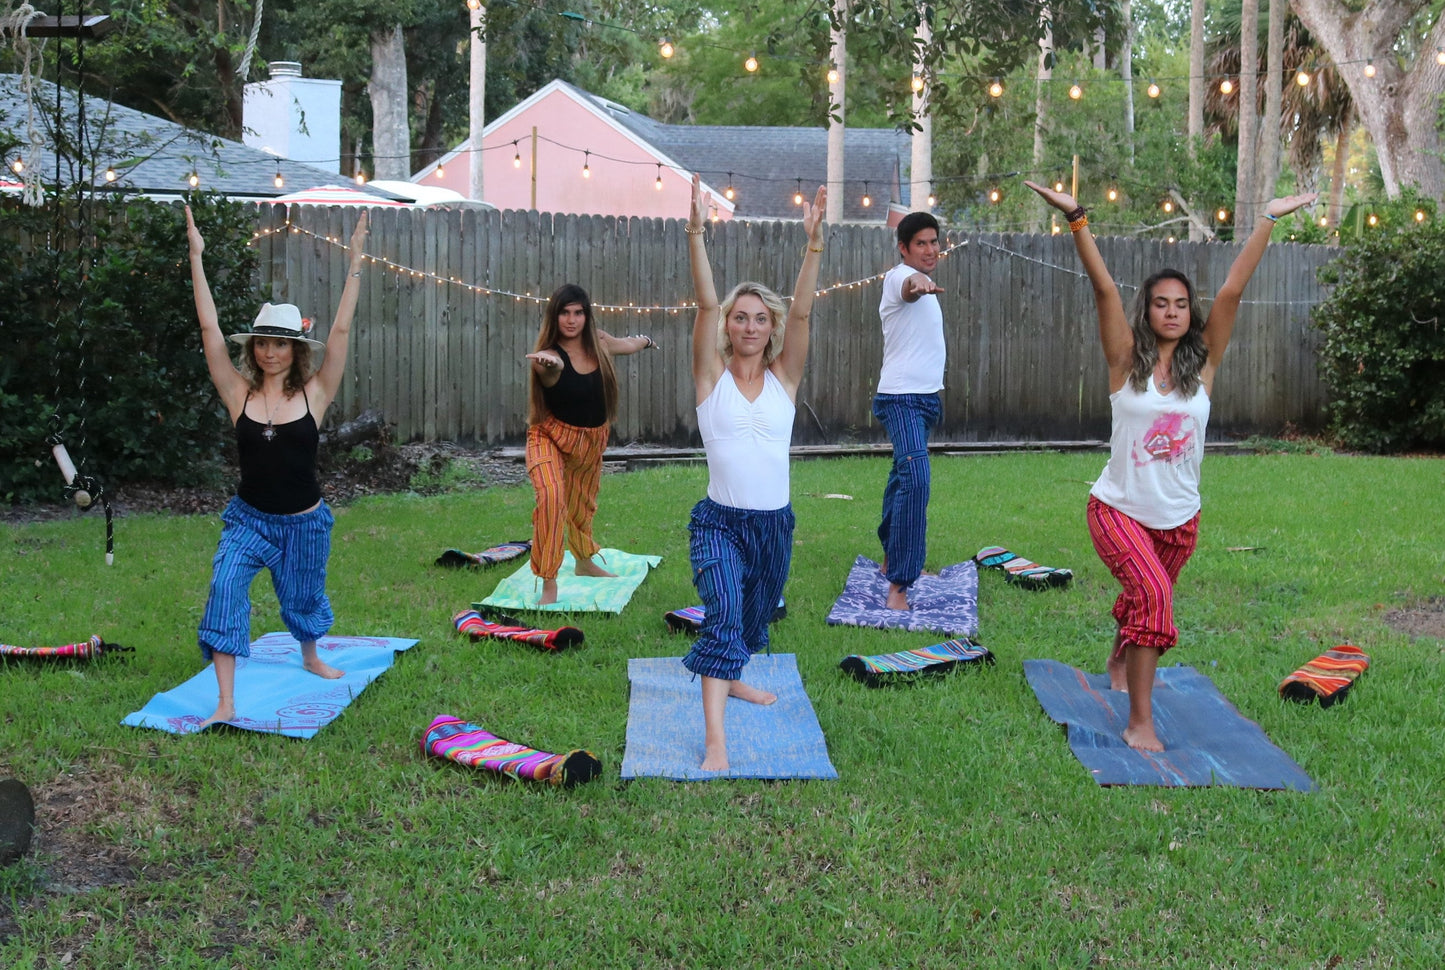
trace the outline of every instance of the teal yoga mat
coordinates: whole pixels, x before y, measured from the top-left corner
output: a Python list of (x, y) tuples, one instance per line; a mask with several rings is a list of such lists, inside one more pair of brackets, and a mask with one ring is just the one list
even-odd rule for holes
[(681, 781), (726, 779), (836, 779), (838, 775), (828, 756), (826, 743), (792, 654), (754, 655), (742, 673), (748, 684), (776, 693), (779, 699), (772, 705), (762, 706), (731, 698), (727, 700), (725, 719), (730, 769), (723, 772), (704, 772), (699, 768), (705, 751), (700, 679), (695, 679), (678, 657), (629, 659), (628, 668), (631, 691), (624, 757), (621, 770), (622, 779), (653, 777)]
[(541, 581), (531, 571), (530, 565), (526, 564), (500, 581), (492, 594), (472, 606), (479, 610), (486, 607), (564, 612), (605, 612), (620, 613), (650, 571), (662, 561), (662, 557), (627, 553), (617, 549), (605, 548), (592, 560), (618, 575), (614, 578), (575, 576), (575, 558), (570, 551), (566, 552), (558, 578), (558, 600), (555, 604), (540, 605)]

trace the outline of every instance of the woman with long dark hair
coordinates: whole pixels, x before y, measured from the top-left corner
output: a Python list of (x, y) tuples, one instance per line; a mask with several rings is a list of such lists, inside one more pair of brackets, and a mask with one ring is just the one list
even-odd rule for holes
[(350, 238), (348, 275), (325, 343), (309, 338), (310, 324), (293, 304), (264, 304), (249, 332), (231, 335), (230, 340), (242, 345), (240, 368), (232, 363), (203, 265), (204, 242), (188, 205), (185, 210), (194, 299), (209, 373), (234, 425), (240, 469), (238, 490), (222, 514), (223, 527), (213, 565), (213, 578), (197, 638), (203, 657), (213, 662), (219, 690), (217, 710), (199, 726), (235, 719), (234, 689), (236, 658), (249, 656), (251, 613), (249, 587), (260, 569), (269, 568), (286, 629), (300, 642), (304, 669), (329, 680), (344, 674), (319, 658), (315, 641), (330, 630), (334, 617), (324, 588), (333, 517), (321, 494), (316, 465), (320, 426), (341, 385), (346, 364), (351, 324), (359, 297), (368, 216), (363, 212)]
[(574, 554), (576, 576), (610, 577), (615, 575), (592, 560), (600, 548), (591, 534), (610, 423), (616, 417), (618, 386), (612, 358), (657, 346), (650, 336), (614, 337), (595, 326), (593, 305), (586, 291), (576, 284), (563, 284), (550, 297), (533, 352), (526, 355), (531, 367), (529, 425), (526, 444), (526, 466), (536, 494), (531, 555), (531, 572), (542, 580), (541, 605), (557, 602), (557, 575), (562, 565), (564, 541)]
[(1129, 746), (1143, 751), (1163, 751), (1152, 717), (1152, 689), (1159, 656), (1179, 641), (1173, 618), (1174, 584), (1197, 544), (1200, 507), (1199, 479), (1214, 381), (1232, 334), (1242, 295), (1269, 242), (1275, 220), (1315, 200), (1315, 192), (1271, 200), (1263, 210), (1205, 316), (1191, 281), (1177, 270), (1163, 269), (1144, 281), (1129, 316), (1089, 229), (1086, 212), (1071, 195), (1028, 182), (1024, 183), (1067, 217), (1078, 253), (1093, 286), (1101, 342), (1109, 372), (1112, 425), (1110, 459), (1090, 493), (1086, 517), (1095, 549), (1123, 588), (1112, 610), (1118, 629), (1106, 666), (1113, 689), (1129, 692), (1129, 718), (1122, 737)]

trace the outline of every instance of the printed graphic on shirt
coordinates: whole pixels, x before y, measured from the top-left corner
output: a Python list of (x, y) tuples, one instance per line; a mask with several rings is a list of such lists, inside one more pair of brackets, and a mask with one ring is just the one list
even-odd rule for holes
[(1187, 414), (1180, 412), (1171, 412), (1159, 416), (1149, 427), (1140, 440), (1135, 443), (1132, 457), (1136, 467), (1141, 467), (1152, 461), (1162, 461), (1173, 465), (1187, 460), (1192, 452), (1196, 435), (1195, 421)]

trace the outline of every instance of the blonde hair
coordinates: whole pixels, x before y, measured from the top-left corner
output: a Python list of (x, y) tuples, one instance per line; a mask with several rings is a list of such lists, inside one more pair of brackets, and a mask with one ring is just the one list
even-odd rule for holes
[(774, 327), (763, 356), (763, 365), (768, 367), (781, 351), (786, 330), (786, 307), (782, 299), (771, 289), (757, 282), (743, 281), (733, 288), (720, 304), (717, 337), (717, 350), (725, 362), (731, 358), (733, 351), (727, 331), (727, 321), (738, 299), (748, 294), (759, 298), (769, 312)]

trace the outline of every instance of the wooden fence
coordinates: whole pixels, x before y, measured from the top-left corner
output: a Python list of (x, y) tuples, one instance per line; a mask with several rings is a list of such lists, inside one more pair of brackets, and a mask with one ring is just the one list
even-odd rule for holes
[[(492, 211), (373, 209), (368, 252), (378, 260), (366, 269), (337, 421), (377, 407), (396, 428), (397, 438), (515, 444), (526, 434), (527, 354), (533, 347), (547, 294), (563, 281), (580, 283), (598, 304), (635, 308), (599, 312), (599, 325), (614, 334), (650, 333), (661, 349), (618, 359), (620, 411), (612, 440), (680, 444), (697, 441), (690, 367), (691, 287), (681, 221)], [(943, 416), (934, 440), (969, 441), (1097, 439), (1108, 437), (1107, 374), (1099, 347), (1092, 293), (1068, 237), (948, 232), (936, 279), (942, 288), (948, 354)], [(1232, 346), (1215, 388), (1210, 438), (1322, 426), (1326, 392), (1315, 365), (1320, 336), (1309, 324), (1310, 308), (1324, 296), (1316, 271), (1338, 251), (1320, 246), (1273, 244), (1245, 294)], [(829, 227), (807, 371), (798, 399), (795, 443), (871, 442), (886, 440), (869, 409), (881, 359), (878, 276), (897, 261), (891, 230), (877, 227)], [(344, 285), (347, 256), (342, 247), (358, 215), (352, 209), (264, 206), (257, 209), (262, 285), (272, 300), (297, 303), (324, 335)], [(711, 225), (707, 241), (720, 293), (741, 279), (755, 279), (790, 294), (805, 239), (798, 223), (735, 222)], [(1239, 246), (1103, 238), (1099, 245), (1128, 305), (1140, 280), (1165, 265), (1187, 272), (1203, 295), (1218, 289)]]

